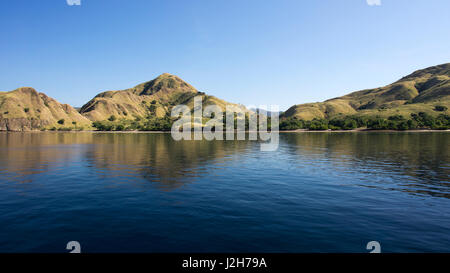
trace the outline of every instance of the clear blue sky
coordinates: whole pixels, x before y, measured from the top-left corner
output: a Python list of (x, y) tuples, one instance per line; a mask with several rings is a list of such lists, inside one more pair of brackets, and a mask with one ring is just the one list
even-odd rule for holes
[(420, 68), (450, 62), (450, 0), (381, 0), (381, 6), (369, 6), (365, 0), (146, 0), (81, 0), (81, 6), (68, 6), (65, 0), (2, 0), (0, 10), (0, 90), (7, 91), (23, 86), (30, 86), (64, 103), (79, 107), (101, 91), (124, 89), (152, 79), (164, 72), (176, 74), (200, 90), (229, 101), (245, 104), (278, 104), (283, 110), (294, 104), (324, 100), (358, 90), (388, 84)]

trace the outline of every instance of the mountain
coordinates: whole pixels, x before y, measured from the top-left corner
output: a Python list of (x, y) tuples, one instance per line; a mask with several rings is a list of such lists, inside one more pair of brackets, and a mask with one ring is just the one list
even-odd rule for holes
[(34, 89), (30, 87), (23, 87), (12, 91), (6, 92), (0, 92), (0, 131), (25, 131), (36, 130), (53, 127), (57, 128), (68, 127), (75, 127), (79, 128), (86, 127), (90, 127), (91, 122), (80, 114), (72, 107), (66, 104), (62, 104), (42, 93), (39, 93)]
[(250, 108), (250, 110), (256, 113), (258, 113), (265, 116), (269, 116), (277, 114), (279, 115), (283, 112), (279, 111), (275, 112), (276, 111), (269, 111), (265, 109), (261, 108)]
[[(218, 105), (224, 112), (227, 105), (233, 105), (244, 111), (248, 111), (244, 106), (230, 103), (199, 91), (175, 75), (165, 73), (152, 80), (138, 85), (132, 88), (116, 91), (108, 91), (99, 94), (83, 106), (78, 111), (67, 104), (62, 104), (30, 87), (24, 87), (8, 92), (0, 92), (0, 131), (24, 131), (44, 129), (87, 129), (91, 127), (93, 121), (119, 120), (125, 125), (133, 123), (128, 129), (139, 128), (156, 128), (161, 125), (160, 120), (156, 119), (157, 126), (148, 123), (149, 119), (162, 118), (167, 121), (173, 107), (180, 104), (184, 104), (193, 109), (194, 96), (202, 96), (203, 107), (213, 104)], [(295, 105), (282, 114), (281, 118), (295, 117), (302, 120), (325, 119), (341, 116), (360, 116), (383, 117), (400, 116), (408, 117), (413, 113), (423, 113), (435, 116), (442, 114), (448, 114), (450, 106), (450, 63), (419, 70), (387, 86), (359, 91), (323, 102)], [(135, 124), (137, 120), (142, 120), (140, 124)], [(117, 129), (123, 128), (117, 125)]]
[(93, 121), (101, 121), (106, 120), (112, 116), (118, 119), (128, 119), (130, 120), (138, 118), (155, 117), (161, 118), (169, 115), (172, 108), (177, 105), (184, 104), (193, 109), (193, 100), (195, 96), (202, 96), (203, 102), (203, 107), (211, 104), (215, 104), (225, 110), (226, 105), (230, 104), (243, 108), (243, 106), (227, 102), (199, 91), (175, 75), (165, 73), (152, 80), (141, 84), (132, 88), (118, 91), (109, 91), (101, 93), (96, 96), (81, 108), (80, 113), (84, 116)]
[(417, 71), (389, 85), (383, 87), (359, 91), (348, 94), (341, 97), (331, 99), (324, 102), (302, 104), (293, 106), (283, 113), (282, 117), (296, 117), (300, 119), (306, 120), (330, 118), (338, 116), (354, 115), (387, 117), (394, 115), (401, 115), (408, 116), (412, 113), (424, 112), (433, 115), (439, 114), (433, 109), (438, 105), (440, 105), (450, 108), (450, 63), (440, 65), (431, 67)]

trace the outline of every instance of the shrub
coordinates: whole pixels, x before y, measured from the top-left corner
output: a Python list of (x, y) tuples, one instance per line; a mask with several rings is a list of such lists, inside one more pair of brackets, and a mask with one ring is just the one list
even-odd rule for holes
[(407, 121), (408, 125), (408, 129), (417, 129), (418, 127), (418, 125), (416, 121), (414, 120), (409, 120)]
[(105, 122), (97, 121), (95, 122), (93, 122), (92, 126), (98, 130), (101, 131), (112, 131), (113, 127), (113, 126)]
[(400, 115), (393, 115), (395, 116), (390, 116), (389, 115), (388, 120), (395, 121), (400, 121), (404, 120), (404, 117)]
[(172, 121), (168, 118), (150, 118), (152, 119), (148, 119), (145, 123), (144, 126), (138, 126), (137, 130), (146, 131), (170, 131), (172, 126)]
[(29, 108), (24, 108), (24, 112), (27, 113), (29, 112)]
[(355, 129), (359, 126), (358, 125), (356, 121), (352, 119), (347, 119), (349, 120), (345, 120), (343, 129), (346, 130), (350, 130)]
[(153, 115), (156, 111), (156, 106), (154, 105), (150, 105), (149, 110)]
[(110, 121), (115, 121), (117, 119), (116, 116), (112, 115), (107, 119)]
[(64, 119), (60, 119), (60, 121), (59, 119), (57, 123), (61, 125), (62, 125), (66, 122), (65, 121)]
[(308, 129), (313, 130), (328, 130), (328, 122), (325, 120), (314, 120), (309, 124)]
[(436, 111), (442, 112), (447, 111), (448, 108), (445, 106), (440, 105), (436, 105), (434, 109)]
[(304, 123), (303, 121), (298, 119), (294, 117), (295, 118), (289, 118), (281, 120), (280, 124), (279, 125), (280, 130), (292, 130), (303, 129), (305, 128)]

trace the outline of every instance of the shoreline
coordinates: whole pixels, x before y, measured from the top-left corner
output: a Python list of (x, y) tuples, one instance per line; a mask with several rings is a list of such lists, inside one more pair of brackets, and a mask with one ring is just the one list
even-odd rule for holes
[[(435, 132), (450, 132), (450, 129), (444, 130), (423, 129), (405, 130), (376, 130), (364, 129), (342, 130), (316, 130), (300, 129), (292, 130), (274, 131), (280, 133), (375, 133), (379, 132), (390, 133), (394, 132), (407, 133), (412, 133)], [(44, 131), (38, 130), (32, 130), (28, 131), (0, 131), (0, 133), (62, 133), (109, 133), (107, 134), (116, 133), (142, 133), (165, 134), (170, 134), (172, 131), (140, 131), (136, 130), (132, 131), (109, 131), (89, 130), (85, 130), (75, 131), (77, 130), (69, 131), (56, 131), (48, 130)], [(251, 131), (246, 131), (247, 133)]]
[(299, 129), (297, 130), (292, 130), (278, 131), (281, 133), (294, 133), (309, 132), (313, 132), (334, 133), (350, 133), (348, 132), (355, 133), (362, 133), (381, 132), (412, 132), (416, 133), (425, 132), (450, 132), (450, 129), (444, 130), (424, 129), (403, 130), (377, 130), (363, 129), (343, 130), (315, 130)]

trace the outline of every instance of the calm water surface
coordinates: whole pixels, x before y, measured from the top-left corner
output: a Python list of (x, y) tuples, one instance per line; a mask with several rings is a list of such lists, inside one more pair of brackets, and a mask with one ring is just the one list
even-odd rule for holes
[(280, 135), (280, 146), (277, 152), (261, 152), (259, 143), (251, 141), (172, 141), (170, 134), (138, 133), (0, 133), (0, 252), (66, 252), (67, 241), (80, 241), (83, 252), (366, 252), (366, 243), (373, 240), (379, 241), (383, 252), (450, 252), (450, 134), (445, 132), (421, 133), (286, 133)]

